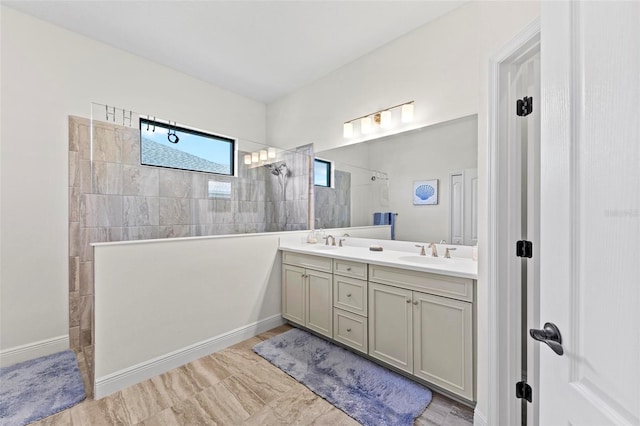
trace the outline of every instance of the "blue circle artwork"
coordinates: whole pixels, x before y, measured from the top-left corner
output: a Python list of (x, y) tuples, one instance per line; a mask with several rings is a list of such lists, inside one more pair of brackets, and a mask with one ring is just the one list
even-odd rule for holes
[(434, 195), (435, 191), (435, 189), (430, 185), (423, 184), (418, 186), (415, 191), (415, 195), (419, 198), (424, 201)]

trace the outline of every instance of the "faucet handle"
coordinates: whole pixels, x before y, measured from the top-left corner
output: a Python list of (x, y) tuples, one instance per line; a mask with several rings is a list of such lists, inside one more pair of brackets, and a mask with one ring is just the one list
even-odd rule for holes
[(339, 247), (343, 247), (343, 241), (347, 240), (344, 238), (340, 238), (339, 241)]
[(455, 248), (446, 248), (445, 255), (444, 257), (447, 258), (451, 258), (450, 253), (450, 251), (453, 251), (457, 249)]
[(436, 245), (435, 243), (431, 242), (428, 247), (431, 248), (432, 252), (432, 257), (438, 257), (438, 255)]
[(420, 255), (422, 256), (426, 256), (425, 247), (425, 245), (416, 244), (415, 247), (421, 248)]

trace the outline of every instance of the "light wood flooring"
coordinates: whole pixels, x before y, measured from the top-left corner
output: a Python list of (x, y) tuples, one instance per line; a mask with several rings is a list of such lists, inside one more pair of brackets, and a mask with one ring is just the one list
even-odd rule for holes
[[(256, 343), (288, 330), (290, 326), (284, 325), (221, 351), (205, 357), (96, 401), (89, 397), (74, 407), (35, 423), (37, 425), (147, 425), (151, 426), (178, 425), (359, 425), (356, 421), (256, 354), (251, 349)], [(432, 402), (416, 421), (416, 425), (468, 426), (473, 424), (472, 410), (441, 395), (435, 393)], [(86, 388), (89, 384), (84, 356), (80, 353), (78, 357)]]

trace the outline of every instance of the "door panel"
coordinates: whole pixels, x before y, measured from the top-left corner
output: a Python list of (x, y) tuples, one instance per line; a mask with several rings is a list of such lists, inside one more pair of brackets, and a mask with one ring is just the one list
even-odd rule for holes
[(545, 2), (542, 7), (542, 58), (543, 92), (541, 164), (541, 219), (540, 322), (554, 322), (561, 331), (565, 355), (560, 357), (544, 346), (540, 348), (540, 424), (640, 424), (640, 268), (638, 244), (640, 240), (640, 124), (640, 2)]
[(305, 320), (306, 306), (304, 268), (287, 265), (283, 265), (283, 282), (282, 305), (283, 317), (301, 325), (305, 325)]
[(315, 331), (330, 338), (333, 336), (333, 328), (332, 324), (333, 316), (332, 310), (333, 302), (333, 289), (332, 274), (310, 270), (306, 270), (308, 285), (308, 294), (307, 317), (306, 326), (310, 329)]

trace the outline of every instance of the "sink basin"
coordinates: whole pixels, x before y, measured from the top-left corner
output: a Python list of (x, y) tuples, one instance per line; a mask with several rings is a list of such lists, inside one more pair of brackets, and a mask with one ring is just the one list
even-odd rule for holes
[(450, 258), (449, 259), (441, 257), (437, 257), (414, 255), (404, 256), (398, 257), (398, 260), (406, 262), (423, 264), (430, 265), (449, 265), (455, 262), (455, 260)]

